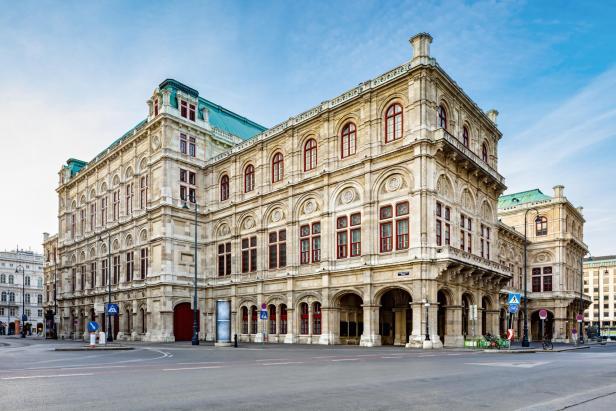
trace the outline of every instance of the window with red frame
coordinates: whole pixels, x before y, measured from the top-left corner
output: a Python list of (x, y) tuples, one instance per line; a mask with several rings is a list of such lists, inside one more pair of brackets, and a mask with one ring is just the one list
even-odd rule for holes
[(396, 103), (392, 105), (387, 109), (385, 117), (385, 142), (387, 143), (398, 139), (402, 137), (403, 127), (403, 116), (402, 109), (401, 105)]
[(320, 335), (321, 333), (321, 304), (318, 302), (314, 302), (313, 305), (313, 324), (312, 335)]
[(248, 329), (248, 308), (244, 306), (241, 309), (242, 326), (242, 330), (241, 333), (244, 334), (248, 334), (249, 330)]
[(142, 248), (140, 251), (140, 277), (141, 279), (145, 279), (148, 273), (149, 263), (148, 259), (149, 253), (149, 249), (147, 248)]
[(304, 171), (309, 171), (314, 169), (317, 165), (317, 144), (316, 140), (311, 138), (306, 143), (304, 147)]
[(154, 109), (154, 116), (157, 116), (159, 113), (159, 101), (157, 97), (155, 100), (154, 98), (154, 105), (153, 103)]
[(196, 173), (184, 169), (180, 169), (180, 199), (184, 201), (188, 201), (194, 203), (196, 202)]
[(340, 259), (350, 257), (361, 256), (361, 213), (354, 213), (349, 216), (342, 216), (337, 218), (336, 223), (336, 228), (337, 258)]
[(463, 128), (463, 145), (468, 148), (469, 146), (469, 134), (468, 129), (465, 125)]
[(119, 217), (120, 196), (120, 190), (118, 189), (113, 192), (112, 197), (113, 195), (112, 212), (112, 218), (115, 222)]
[(439, 202), (436, 202), (436, 240), (437, 246), (446, 245), (450, 245), (451, 228), (450, 224), (451, 212), (450, 207), (446, 206)]
[(189, 156), (194, 157), (196, 157), (196, 138), (191, 136), (192, 137), (189, 137), (189, 148), (188, 152)]
[(344, 158), (356, 154), (356, 145), (357, 141), (356, 134), (356, 127), (354, 123), (351, 122), (346, 124), (342, 129), (341, 136), (341, 157)]
[(125, 207), (127, 215), (131, 215), (133, 211), (133, 206), (134, 188), (133, 183), (128, 183), (125, 188)]
[(284, 159), (282, 153), (276, 153), (272, 160), (272, 182), (275, 183), (281, 180), (284, 176)]
[(540, 216), (535, 219), (536, 230), (536, 236), (543, 236), (547, 235), (548, 231), (548, 222), (546, 217), (544, 216)]
[(250, 164), (246, 166), (244, 173), (244, 192), (246, 193), (250, 192), (254, 190), (255, 182), (255, 174), (254, 165)]
[(255, 272), (257, 269), (257, 239), (255, 235), (251, 237), (241, 239), (242, 257), (241, 262), (241, 266), (242, 273)]
[(437, 109), (437, 123), (438, 127), (447, 130), (447, 113), (445, 108), (443, 105), (439, 105)]
[(284, 230), (274, 231), (269, 233), (269, 268), (271, 269), (282, 268), (286, 266), (286, 230), (282, 229)]
[(126, 281), (129, 282), (133, 280), (134, 274), (134, 255), (133, 251), (130, 251), (126, 253)]
[(269, 314), (269, 328), (268, 333), (271, 334), (275, 334), (277, 333), (276, 326), (276, 319), (277, 321), (276, 314), (276, 306), (272, 304), (270, 304), (268, 308)]
[(180, 136), (180, 150), (181, 154), (188, 154), (187, 136), (185, 134), (181, 133)]
[(305, 335), (309, 334), (309, 315), (308, 304), (304, 302), (300, 304), (300, 334)]
[(223, 276), (231, 274), (231, 242), (226, 242), (228, 243), (218, 244), (218, 276)]
[(180, 104), (180, 111), (181, 117), (186, 118), (192, 121), (195, 121), (196, 106), (181, 99)]
[(488, 149), (486, 143), (483, 143), (482, 146), (482, 160), (487, 163), (488, 161)]
[(94, 231), (96, 224), (96, 203), (94, 202), (90, 204), (90, 231)]
[(80, 229), (80, 233), (83, 237), (85, 231), (86, 225), (86, 209), (84, 208), (83, 207), (80, 211), (80, 221), (79, 225)]
[(300, 264), (307, 264), (321, 261), (320, 260), (320, 222), (316, 222), (300, 226)]
[(468, 253), (472, 253), (472, 219), (461, 213), (460, 218), (460, 247), (463, 251), (467, 251)]
[(394, 205), (381, 206), (379, 213), (379, 228), (380, 252), (389, 252), (393, 250), (394, 246), (393, 235), (394, 237), (394, 226), (396, 238), (395, 245), (396, 250), (408, 249), (409, 243), (409, 202), (403, 202), (395, 204), (395, 217), (394, 214)]
[(148, 189), (148, 181), (149, 179), (147, 175), (140, 177), (140, 209), (144, 210), (145, 209), (147, 205)]
[(285, 304), (281, 304), (280, 307), (280, 334), (287, 334), (287, 307)]
[(252, 305), (251, 310), (251, 333), (255, 335), (258, 331), (258, 318), (257, 307)]
[(220, 184), (220, 201), (224, 201), (229, 199), (229, 190), (230, 192), (229, 183), (229, 178), (226, 174), (222, 176)]
[(490, 240), (491, 232), (490, 234), (491, 229), (483, 224), (480, 224), (480, 233), (481, 257), (488, 259), (490, 259)]

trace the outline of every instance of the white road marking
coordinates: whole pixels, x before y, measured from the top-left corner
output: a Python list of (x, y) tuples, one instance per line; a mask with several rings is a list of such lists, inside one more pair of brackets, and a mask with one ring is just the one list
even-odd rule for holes
[(385, 359), (399, 359), (403, 357), (399, 356), (383, 356), (380, 358)]
[(277, 365), (281, 365), (298, 364), (302, 364), (305, 362), (278, 362), (276, 363), (263, 363), (260, 365), (266, 366)]
[(419, 355), (418, 357), (422, 358), (427, 357), (433, 357), (437, 355), (435, 354), (430, 354), (426, 355)]
[(349, 361), (356, 361), (360, 359), (357, 358), (348, 358), (344, 359), (335, 359), (331, 360), (332, 362)]
[(332, 355), (328, 356), (322, 356), (310, 357), (313, 359), (318, 359), (335, 358), (339, 356), (337, 355)]
[(190, 362), (176, 363), (176, 365), (188, 365), (205, 364), (221, 364), (224, 362), (220, 362), (216, 361), (214, 362)]
[(163, 369), (163, 371), (178, 371), (189, 370), (208, 369), (215, 369), (224, 368), (221, 366), (203, 366), (201, 367), (191, 367), (175, 368)]
[(527, 368), (531, 368), (549, 363), (550, 362), (544, 361), (546, 362), (485, 362), (469, 363), (465, 363), (465, 365), (478, 365), (482, 366), (501, 367)]
[(17, 380), (24, 379), (45, 378), (67, 377), (80, 376), (90, 376), (95, 375), (92, 373), (77, 373), (73, 374), (66, 374), (44, 375), (23, 376), (7, 377), (0, 378), (2, 380)]
[(451, 353), (446, 355), (450, 356), (458, 356), (463, 354), (460, 353)]
[(290, 359), (284, 358), (272, 358), (270, 359), (262, 359), (254, 360), (258, 362), (275, 361), (287, 361)]

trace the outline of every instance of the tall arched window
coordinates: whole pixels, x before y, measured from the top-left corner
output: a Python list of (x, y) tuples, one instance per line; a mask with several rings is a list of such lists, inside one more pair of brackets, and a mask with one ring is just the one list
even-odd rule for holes
[(246, 193), (252, 191), (253, 191), (255, 184), (255, 172), (254, 167), (251, 163), (245, 168), (244, 177), (244, 192)]
[(315, 302), (314, 304), (313, 302), (313, 325), (312, 334), (315, 335), (320, 335), (321, 333), (321, 305), (319, 302)]
[(304, 302), (300, 304), (300, 334), (305, 335), (309, 334), (309, 320), (308, 303)]
[(315, 139), (309, 139), (306, 143), (304, 147), (304, 171), (308, 171), (316, 168), (317, 162), (317, 144)]
[(443, 105), (439, 105), (437, 111), (437, 121), (438, 127), (447, 130), (447, 115), (445, 107)]
[(465, 125), (463, 128), (462, 138), (463, 136), (463, 145), (468, 148), (469, 146), (469, 134), (468, 129)]
[(354, 123), (350, 122), (345, 125), (342, 130), (341, 137), (341, 157), (343, 158), (347, 157), (356, 153), (356, 127)]
[(241, 309), (242, 326), (242, 330), (241, 333), (244, 334), (248, 334), (249, 330), (248, 329), (248, 308), (244, 305)]
[(482, 145), (482, 160), (487, 163), (488, 161), (488, 149), (486, 144), (485, 141)]
[(229, 178), (226, 174), (222, 176), (220, 184), (220, 200), (223, 201), (228, 200), (229, 196)]
[(283, 178), (284, 174), (284, 161), (282, 153), (278, 152), (274, 156), (272, 160), (272, 182), (274, 183), (279, 181)]
[(403, 121), (403, 116), (402, 109), (401, 105), (396, 103), (392, 105), (387, 109), (385, 117), (385, 142), (387, 143), (393, 141), (402, 137)]
[(547, 218), (544, 216), (538, 216), (535, 221), (536, 227), (536, 235), (539, 236), (547, 235), (548, 231), (548, 225)]

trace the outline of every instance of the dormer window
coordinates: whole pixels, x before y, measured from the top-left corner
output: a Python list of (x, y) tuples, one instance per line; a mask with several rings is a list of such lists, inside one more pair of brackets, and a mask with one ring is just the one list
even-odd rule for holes
[(196, 111), (196, 106), (181, 99), (180, 104), (180, 111), (181, 117), (186, 118), (192, 121), (195, 121), (196, 115), (195, 117)]
[(154, 116), (157, 116), (159, 113), (159, 101), (157, 97), (156, 99), (154, 99), (153, 109), (154, 113)]

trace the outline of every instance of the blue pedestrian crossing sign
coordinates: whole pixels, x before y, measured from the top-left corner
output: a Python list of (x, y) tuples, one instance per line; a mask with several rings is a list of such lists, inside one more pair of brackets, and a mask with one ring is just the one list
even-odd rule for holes
[(267, 310), (261, 310), (260, 313), (260, 319), (263, 320), (267, 320), (268, 318), (268, 314)]
[(118, 316), (119, 312), (119, 308), (117, 304), (107, 304), (106, 308), (106, 312), (108, 316)]
[(89, 332), (96, 332), (98, 329), (98, 323), (94, 321), (89, 321), (87, 327)]
[(519, 305), (517, 304), (513, 304), (509, 305), (509, 313), (514, 314), (518, 312), (519, 310)]
[(509, 293), (508, 295), (508, 299), (507, 304), (510, 305), (519, 305), (521, 300), (521, 296), (520, 293)]

